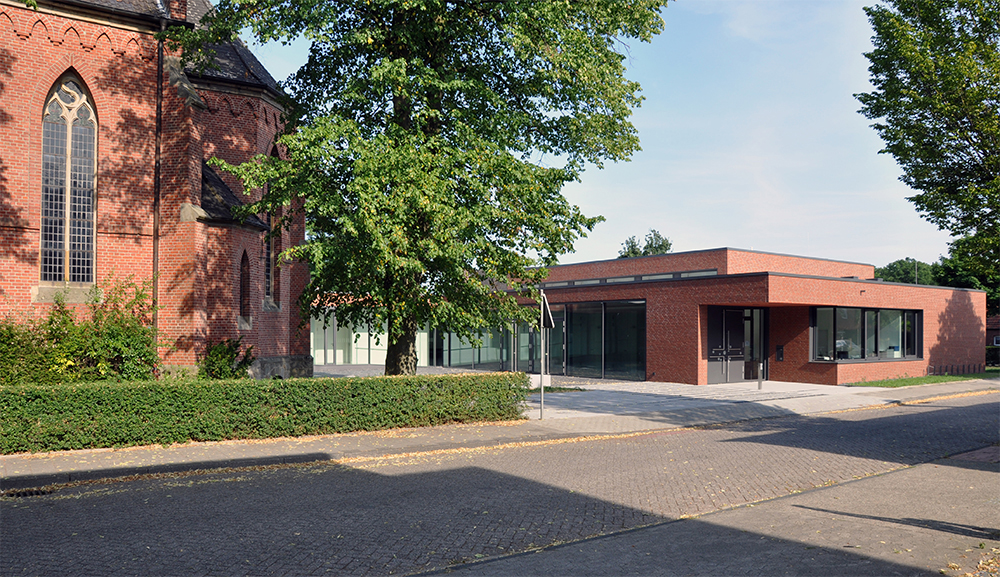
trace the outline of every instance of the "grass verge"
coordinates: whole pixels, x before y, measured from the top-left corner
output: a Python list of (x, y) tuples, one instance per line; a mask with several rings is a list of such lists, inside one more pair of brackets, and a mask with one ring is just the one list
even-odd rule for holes
[[(550, 386), (549, 386), (545, 386), (545, 393), (553, 393), (576, 392), (585, 391), (587, 390), (579, 387)], [(541, 389), (537, 387), (529, 390), (528, 393), (531, 394), (539, 394), (541, 391)]]
[(1000, 367), (986, 367), (986, 371), (982, 373), (969, 374), (963, 375), (934, 375), (919, 377), (909, 377), (905, 378), (876, 381), (854, 383), (849, 386), (866, 387), (893, 388), (970, 380), (985, 379), (995, 379), (1000, 378)]

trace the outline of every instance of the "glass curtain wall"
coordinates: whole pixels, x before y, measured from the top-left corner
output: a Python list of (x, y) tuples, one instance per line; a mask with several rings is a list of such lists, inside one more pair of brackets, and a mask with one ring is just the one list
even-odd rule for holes
[(628, 380), (645, 380), (646, 350), (645, 302), (610, 302), (605, 304), (604, 369), (604, 377)]
[(477, 356), (476, 361), (476, 368), (482, 370), (500, 371), (504, 369), (505, 354), (504, 337), (506, 331), (498, 330), (492, 330), (482, 336), (483, 345), (476, 352)]
[[(646, 367), (646, 334), (645, 301), (578, 303), (552, 306), (554, 326), (547, 334), (548, 361), (547, 374), (630, 380), (644, 380)], [(482, 370), (512, 370), (538, 374), (541, 368), (541, 339), (537, 327), (522, 322), (512, 327), (484, 332), (481, 336), (482, 344), (478, 347), (452, 333), (440, 330), (429, 331), (428, 344), (431, 365)]]
[(596, 303), (566, 304), (567, 375), (594, 378), (601, 378), (603, 374), (604, 326), (603, 303)]
[(565, 373), (565, 307), (561, 305), (550, 305), (554, 323), (554, 327), (549, 332), (549, 340), (548, 344), (549, 350), (548, 368), (547, 373), (561, 375)]

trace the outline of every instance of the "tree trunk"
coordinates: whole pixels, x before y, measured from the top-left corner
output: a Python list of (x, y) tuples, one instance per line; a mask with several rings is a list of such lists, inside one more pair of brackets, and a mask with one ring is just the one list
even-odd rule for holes
[(416, 374), (417, 359), (416, 342), (418, 327), (416, 320), (412, 316), (403, 320), (401, 333), (394, 342), (388, 343), (385, 371), (385, 375), (411, 375)]

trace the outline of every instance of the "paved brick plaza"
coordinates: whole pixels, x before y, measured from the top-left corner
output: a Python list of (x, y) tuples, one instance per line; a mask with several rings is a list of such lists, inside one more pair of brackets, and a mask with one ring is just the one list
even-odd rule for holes
[(759, 420), (701, 429), (633, 433), (589, 440), (565, 439), (496, 448), (459, 449), (386, 458), (361, 458), (336, 464), (227, 472), (74, 487), (43, 496), (0, 501), (2, 574), (65, 575), (309, 575), (313, 574), (382, 575), (420, 572), (698, 514), (889, 471), (997, 442), (998, 416), (994, 395), (948, 399), (919, 405)]

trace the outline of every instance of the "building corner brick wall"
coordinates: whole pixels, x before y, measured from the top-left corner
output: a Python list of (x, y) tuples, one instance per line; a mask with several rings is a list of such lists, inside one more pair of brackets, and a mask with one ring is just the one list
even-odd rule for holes
[[(621, 259), (554, 267), (549, 277), (550, 282), (635, 276), (636, 281), (545, 288), (550, 304), (646, 300), (646, 380), (699, 384), (708, 383), (708, 307), (766, 309), (769, 316), (768, 351), (768, 375), (771, 380), (837, 385), (857, 382), (922, 375), (932, 371), (968, 371), (985, 364), (985, 292), (868, 281), (875, 274), (871, 265), (723, 249), (628, 259)], [(853, 362), (817, 362), (810, 358), (810, 316), (813, 306), (922, 311), (922, 358)], [(640, 281), (638, 275), (717, 268), (720, 276), (680, 279)], [(783, 361), (776, 361), (777, 346), (783, 347)]]

